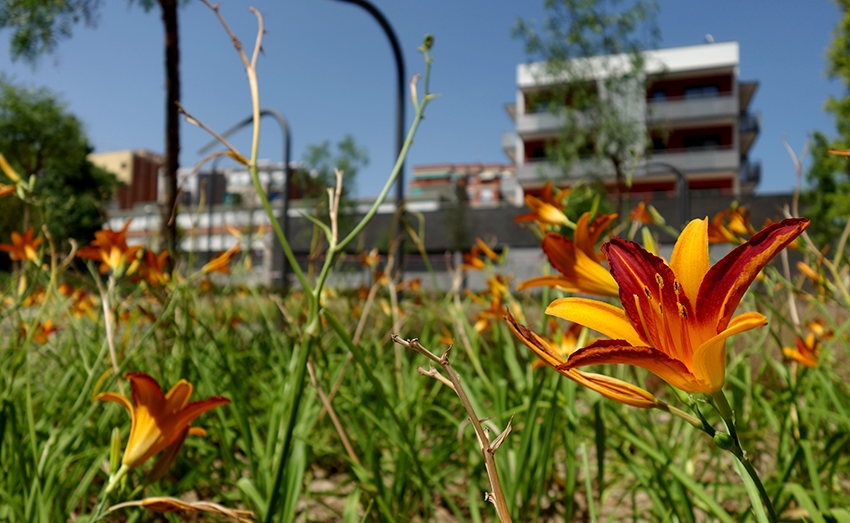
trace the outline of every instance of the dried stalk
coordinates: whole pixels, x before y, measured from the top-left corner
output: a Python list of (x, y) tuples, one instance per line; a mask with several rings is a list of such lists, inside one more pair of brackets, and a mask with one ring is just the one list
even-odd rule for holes
[(449, 386), (459, 397), (465, 409), (474, 428), (485, 464), (492, 491), (485, 494), (485, 500), (494, 504), (499, 520), (503, 523), (511, 523), (511, 519), (498, 474), (495, 459), (495, 452), (511, 431), (512, 417), (505, 429), (498, 437), (491, 441), (489, 437), (489, 431), (483, 427), (482, 422), (476, 414), (461, 384), (459, 375), (453, 369), (448, 359), (451, 347), (438, 357), (419, 343), (418, 339), (404, 340), (397, 335), (393, 334), (392, 339), (396, 343), (424, 355), (440, 366), (448, 377), (443, 376), (431, 366), (428, 371), (421, 367), (417, 367), (417, 371), (422, 375), (432, 377)]

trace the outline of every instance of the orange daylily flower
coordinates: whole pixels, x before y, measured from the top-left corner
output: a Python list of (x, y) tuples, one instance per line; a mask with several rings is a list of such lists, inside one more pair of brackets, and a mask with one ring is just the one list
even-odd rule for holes
[(363, 266), (369, 268), (373, 270), (378, 266), (380, 259), (379, 251), (376, 247), (370, 251), (362, 253), (360, 256), (360, 260)]
[(827, 322), (821, 318), (816, 318), (806, 323), (806, 327), (818, 337), (825, 339), (830, 339), (834, 336), (834, 332), (832, 329), (826, 330)]
[(543, 238), (542, 247), (551, 265), (562, 274), (536, 277), (526, 281), (518, 286), (517, 291), (538, 286), (553, 286), (567, 291), (604, 296), (619, 296), (619, 286), (606, 268), (598, 262), (604, 257), (597, 253), (595, 245), (600, 235), (612, 220), (616, 218), (616, 214), (607, 214), (597, 217), (592, 224), (588, 224), (590, 213), (584, 213), (576, 223), (575, 242), (557, 233), (547, 233)]
[(462, 265), (462, 269), (467, 270), (482, 270), (487, 267), (484, 262), (480, 258), (480, 249), (477, 245), (473, 245), (470, 252), (462, 254), (464, 262)]
[(499, 256), (480, 238), (476, 238), (476, 244), (483, 253), (494, 262), (499, 262)]
[(250, 522), (254, 516), (253, 512), (242, 510), (231, 509), (218, 504), (206, 501), (187, 502), (180, 499), (167, 497), (152, 497), (136, 501), (125, 502), (111, 506), (109, 509), (110, 512), (123, 508), (139, 506), (156, 513), (163, 513), (179, 511), (200, 512), (227, 516), (242, 522)]
[(11, 233), (12, 244), (0, 244), (0, 250), (9, 252), (11, 260), (17, 260), (37, 262), (38, 260), (37, 254), (38, 248), (43, 242), (45, 238), (33, 238), (33, 229), (29, 228), (24, 232), (23, 236), (16, 232)]
[(655, 222), (654, 218), (651, 213), (647, 210), (646, 205), (646, 201), (641, 201), (636, 207), (631, 210), (629, 217), (630, 221), (638, 221), (644, 224), (652, 224)]
[(795, 337), (796, 343), (796, 348), (788, 347), (783, 347), (783, 354), (787, 357), (793, 359), (802, 364), (808, 367), (813, 368), (817, 367), (820, 350), (819, 349), (820, 343), (816, 338), (814, 333), (810, 332), (803, 341), (799, 337)]
[(230, 273), (230, 269), (228, 265), (233, 258), (240, 252), (240, 244), (236, 243), (227, 251), (223, 253), (202, 267), (203, 273), (218, 272), (226, 274)]
[(164, 285), (170, 282), (170, 275), (164, 271), (167, 259), (169, 255), (168, 251), (164, 251), (157, 255), (152, 250), (147, 250), (144, 255), (140, 267), (140, 271), (143, 278), (147, 281), (150, 286), (154, 287)]
[(180, 439), (185, 430), (190, 434), (203, 434), (203, 429), (189, 427), (192, 421), (205, 412), (218, 406), (230, 403), (229, 399), (219, 396), (213, 396), (205, 400), (188, 403), (194, 387), (185, 380), (180, 380), (167, 394), (163, 394), (161, 388), (154, 378), (143, 372), (136, 372), (126, 375), (132, 389), (132, 400), (116, 393), (106, 392), (98, 394), (95, 399), (115, 402), (124, 406), (130, 413), (132, 422), (129, 439), (121, 463), (133, 469)]
[(681, 234), (673, 250), (670, 265), (633, 242), (615, 238), (602, 248), (608, 257), (612, 276), (619, 284), (623, 309), (601, 302), (580, 298), (565, 298), (552, 302), (545, 313), (586, 326), (611, 338), (593, 343), (573, 353), (562, 367), (565, 371), (593, 364), (623, 363), (645, 368), (676, 388), (691, 393), (715, 393), (721, 389), (725, 381), (726, 357), (726, 339), (733, 335), (765, 325), (767, 319), (755, 311), (732, 317), (745, 292), (760, 270), (784, 247), (803, 232), (810, 222), (801, 218), (790, 219), (761, 231), (711, 267), (708, 255), (708, 218), (693, 220)]
[(41, 287), (36, 289), (23, 300), (22, 305), (26, 307), (31, 306), (37, 305), (41, 304), (44, 300), (46, 293), (45, 289)]
[(558, 225), (567, 225), (569, 222), (565, 214), (559, 208), (552, 204), (544, 202), (534, 196), (526, 195), (525, 200), (526, 205), (531, 209), (531, 212), (516, 216), (513, 220), (518, 223), (528, 221), (537, 222), (543, 230), (547, 224)]
[(0, 198), (11, 195), (12, 194), (16, 191), (16, 186), (12, 185), (0, 184)]
[[(53, 333), (58, 331), (59, 327), (53, 325), (52, 319), (48, 319), (43, 323), (38, 323), (35, 328), (33, 335), (33, 340), (40, 344), (44, 344), (47, 343), (49, 336)], [(23, 335), (26, 336), (27, 332), (26, 326), (22, 323), (21, 330)]]
[(128, 220), (120, 231), (105, 229), (95, 232), (95, 239), (86, 247), (79, 249), (78, 256), (102, 262), (99, 269), (101, 274), (105, 274), (108, 270), (118, 271), (126, 267), (121, 274), (132, 274), (138, 266), (139, 251), (144, 247), (140, 245), (130, 247), (126, 244), (126, 236), (128, 228), (132, 220)]
[(589, 373), (566, 367), (568, 361), (557, 347), (553, 347), (548, 341), (517, 322), (509, 311), (505, 318), (514, 334), (539, 357), (542, 361), (568, 378), (615, 401), (639, 408), (655, 408), (664, 404), (656, 399), (652, 394), (645, 390), (617, 379), (593, 373)]
[(545, 183), (540, 199), (530, 195), (525, 195), (525, 202), (532, 212), (516, 216), (514, 222), (519, 222), (528, 221), (537, 222), (542, 230), (545, 230), (547, 224), (561, 225), (565, 225), (569, 223), (566, 217), (562, 211), (564, 209), (563, 200), (566, 196), (570, 194), (570, 189), (562, 189), (555, 194), (552, 181)]

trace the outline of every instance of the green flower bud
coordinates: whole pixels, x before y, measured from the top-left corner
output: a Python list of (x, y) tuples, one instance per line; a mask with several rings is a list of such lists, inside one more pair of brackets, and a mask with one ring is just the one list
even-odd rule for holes
[(119, 428), (115, 427), (112, 432), (110, 448), (109, 469), (110, 476), (114, 475), (118, 470), (121, 465), (121, 441)]
[(714, 442), (718, 448), (725, 450), (732, 450), (734, 447), (734, 442), (731, 436), (727, 433), (717, 431), (714, 436)]
[(423, 46), (426, 50), (430, 50), (433, 44), (434, 38), (432, 34), (426, 34), (423, 40)]

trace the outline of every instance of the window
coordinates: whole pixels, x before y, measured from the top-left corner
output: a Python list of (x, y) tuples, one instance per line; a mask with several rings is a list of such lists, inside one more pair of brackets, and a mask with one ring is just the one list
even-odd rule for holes
[(667, 144), (665, 138), (657, 137), (652, 138), (652, 149), (655, 151), (663, 151), (667, 149)]
[(701, 85), (686, 87), (684, 89), (684, 97), (687, 99), (719, 96), (720, 92), (720, 88), (718, 84), (709, 84), (705, 85)]
[(721, 142), (720, 134), (712, 134), (710, 135), (704, 135), (688, 136), (684, 137), (684, 147), (686, 150), (691, 149), (716, 149), (720, 148)]
[(662, 102), (666, 100), (667, 96), (666, 91), (663, 89), (656, 89), (652, 94), (652, 101), (655, 102)]
[(495, 194), (493, 189), (489, 188), (482, 188), (479, 193), (479, 201), (482, 203), (491, 203), (495, 201)]

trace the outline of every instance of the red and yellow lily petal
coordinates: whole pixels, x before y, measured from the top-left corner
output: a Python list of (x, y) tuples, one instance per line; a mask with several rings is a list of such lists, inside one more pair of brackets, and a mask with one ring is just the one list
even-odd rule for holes
[(559, 234), (549, 233), (543, 237), (542, 247), (552, 266), (561, 273), (561, 276), (552, 275), (533, 278), (524, 282), (518, 286), (518, 290), (539, 286), (556, 286), (568, 291), (604, 296), (618, 296), (619, 288), (616, 282), (608, 271), (594, 259), (590, 257), (567, 238)]
[(574, 239), (575, 245), (589, 257), (601, 261), (605, 259), (601, 253), (597, 253), (596, 249), (596, 245), (602, 233), (618, 216), (616, 213), (602, 214), (596, 217), (592, 223), (590, 221), (590, 212), (585, 212), (579, 218), (576, 223), (576, 228), (574, 234)]
[(204, 401), (188, 402), (193, 390), (192, 385), (184, 380), (180, 380), (167, 394), (163, 394), (159, 384), (150, 376), (141, 372), (134, 372), (126, 376), (130, 382), (132, 391), (132, 400), (118, 394), (107, 392), (99, 394), (95, 399), (116, 402), (127, 408), (131, 415), (131, 427), (129, 439), (121, 463), (132, 468), (141, 464), (179, 439), (185, 430), (193, 433), (189, 426), (201, 414), (218, 406), (230, 403), (229, 399), (218, 396), (213, 396)]
[(641, 346), (647, 344), (637, 332), (630, 321), (624, 310), (612, 305), (602, 302), (584, 298), (570, 297), (556, 300), (551, 303), (546, 310), (546, 314), (579, 324), (601, 333), (612, 339), (623, 340), (629, 344), (637, 346)]
[(584, 386), (601, 394), (607, 398), (632, 406), (640, 408), (654, 408), (661, 403), (650, 393), (640, 388), (617, 379), (592, 373), (587, 373), (572, 369), (562, 368), (565, 361), (564, 357), (558, 349), (554, 347), (543, 338), (517, 322), (509, 311), (505, 318), (514, 334), (540, 358), (543, 362), (557, 370), (563, 375)]
[(653, 372), (673, 386), (690, 393), (713, 393), (721, 389), (725, 380), (726, 355), (725, 342), (729, 336), (765, 325), (767, 321), (761, 314), (752, 312), (731, 318), (746, 290), (760, 270), (785, 246), (795, 239), (809, 225), (806, 219), (790, 219), (764, 229), (710, 268), (708, 260), (708, 220), (694, 220), (685, 229), (675, 247), (670, 266), (635, 243), (616, 238), (604, 246), (613, 277), (619, 285), (623, 309), (581, 298), (565, 298), (552, 303), (546, 313), (585, 325), (612, 338), (592, 344), (573, 353), (558, 370), (569, 370), (591, 364), (622, 363), (636, 365)]
[(791, 218), (771, 226), (755, 234), (744, 244), (734, 249), (707, 272), (700, 288), (699, 297), (696, 302), (696, 312), (698, 317), (705, 320), (716, 318), (716, 328), (718, 332), (725, 329), (745, 292), (761, 270), (766, 266), (775, 255), (800, 235), (808, 227), (810, 220), (802, 218)]
[(783, 354), (788, 357), (808, 367), (813, 368), (817, 367), (819, 354), (819, 343), (813, 333), (809, 333), (804, 341), (798, 337), (795, 338), (796, 344), (796, 348), (787, 347), (783, 347)]

